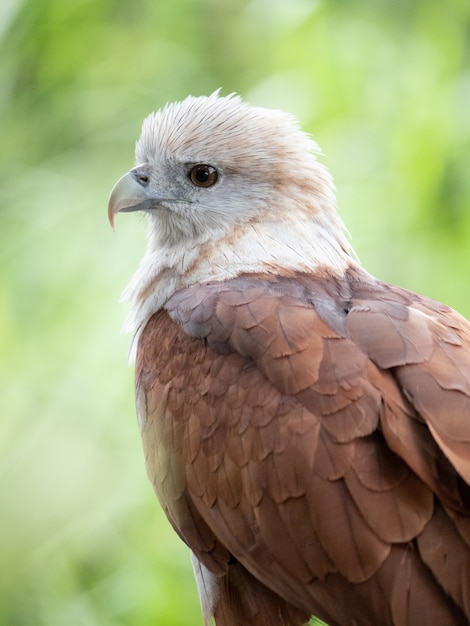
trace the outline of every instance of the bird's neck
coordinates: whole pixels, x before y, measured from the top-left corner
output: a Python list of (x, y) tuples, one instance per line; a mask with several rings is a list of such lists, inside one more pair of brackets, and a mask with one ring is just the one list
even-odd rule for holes
[(132, 305), (125, 327), (137, 339), (149, 318), (164, 305), (168, 299), (176, 290), (193, 285), (226, 280), (247, 273), (285, 274), (294, 272), (321, 273), (327, 272), (331, 275), (342, 275), (355, 258), (338, 217), (337, 230), (332, 230), (331, 221), (328, 228), (319, 220), (298, 219), (289, 223), (267, 222), (248, 224), (233, 229), (229, 232), (217, 233), (209, 240), (202, 240), (191, 245), (186, 242), (170, 246), (156, 246), (152, 241), (137, 271), (123, 294), (122, 299), (131, 301)]

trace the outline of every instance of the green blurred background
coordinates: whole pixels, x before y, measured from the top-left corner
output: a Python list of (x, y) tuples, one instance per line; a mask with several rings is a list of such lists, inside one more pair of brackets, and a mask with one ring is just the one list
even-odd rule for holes
[(133, 148), (143, 117), (169, 100), (209, 93), (221, 86), (223, 94), (236, 91), (253, 104), (289, 109), (318, 141), (337, 183), (340, 209), (364, 266), (377, 276), (444, 300), (470, 317), (470, 3), (466, 0), (333, 0), (75, 0), (2, 0), (0, 11), (0, 556), (0, 625), (41, 626), (196, 626), (202, 623), (187, 550), (174, 535), (159, 508), (145, 474), (133, 404), (133, 371), (126, 364), (129, 337), (119, 334), (128, 307), (117, 300), (144, 251), (145, 224), (134, 215), (119, 220), (114, 234), (106, 220), (107, 196), (116, 179), (133, 164)]

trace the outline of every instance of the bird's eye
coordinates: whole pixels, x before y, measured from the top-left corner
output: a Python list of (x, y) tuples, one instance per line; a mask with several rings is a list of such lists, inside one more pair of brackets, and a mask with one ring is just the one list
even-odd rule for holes
[(191, 169), (189, 173), (189, 177), (191, 181), (195, 186), (202, 187), (209, 187), (213, 185), (217, 182), (218, 176), (217, 170), (213, 166), (204, 164), (200, 164), (195, 166)]

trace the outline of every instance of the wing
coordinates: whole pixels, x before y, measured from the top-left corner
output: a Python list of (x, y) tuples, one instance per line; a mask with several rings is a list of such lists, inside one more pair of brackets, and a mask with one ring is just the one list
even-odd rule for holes
[[(254, 579), (270, 600), (279, 598), (275, 613), (284, 615), (284, 624), (301, 624), (313, 613), (332, 624), (414, 624), (463, 624), (470, 616), (470, 398), (470, 335), (468, 323), (444, 306), (373, 281), (365, 275), (345, 277), (344, 281), (298, 276), (294, 278), (249, 277), (179, 291), (148, 324), (140, 338), (137, 367), (137, 398), (149, 475), (170, 521), (210, 575), (223, 581), (206, 602), (206, 613), (214, 613), (223, 601), (227, 580), (243, 578), (238, 589), (250, 589)], [(280, 622), (256, 621), (256, 601), (242, 623), (264, 624)]]

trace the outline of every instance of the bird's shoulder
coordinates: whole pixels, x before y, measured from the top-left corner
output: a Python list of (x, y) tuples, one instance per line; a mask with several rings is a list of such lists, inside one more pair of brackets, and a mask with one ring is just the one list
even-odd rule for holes
[[(192, 286), (178, 291), (169, 298), (164, 309), (169, 316), (188, 337), (202, 339), (217, 353), (236, 352), (243, 356), (256, 360), (265, 354), (280, 359), (296, 352), (303, 352), (315, 336), (352, 342), (382, 370), (431, 360), (432, 353), (447, 346), (464, 347), (456, 352), (468, 361), (466, 350), (470, 341), (470, 323), (450, 307), (410, 291), (381, 282), (354, 265), (342, 277), (320, 272), (313, 274), (291, 272), (284, 275), (247, 275), (225, 281)], [(163, 322), (164, 314), (157, 321)]]

